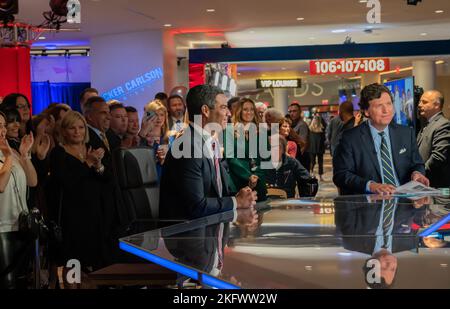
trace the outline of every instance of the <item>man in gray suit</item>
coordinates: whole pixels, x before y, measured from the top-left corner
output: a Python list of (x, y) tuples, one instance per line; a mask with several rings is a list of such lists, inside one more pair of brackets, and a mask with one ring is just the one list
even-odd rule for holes
[(417, 140), (419, 152), (425, 163), (426, 175), (429, 178), (431, 187), (450, 187), (450, 121), (443, 116), (442, 111), (444, 101), (444, 97), (438, 90), (433, 90), (424, 92), (421, 98), (418, 107), (420, 116), (424, 117), (427, 121), (427, 125), (420, 131)]

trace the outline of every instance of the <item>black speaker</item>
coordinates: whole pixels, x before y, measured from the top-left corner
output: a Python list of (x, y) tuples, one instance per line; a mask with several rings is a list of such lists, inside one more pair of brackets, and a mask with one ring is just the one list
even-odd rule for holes
[(3, 17), (11, 16), (15, 14), (18, 14), (18, 0), (0, 0), (0, 18)]

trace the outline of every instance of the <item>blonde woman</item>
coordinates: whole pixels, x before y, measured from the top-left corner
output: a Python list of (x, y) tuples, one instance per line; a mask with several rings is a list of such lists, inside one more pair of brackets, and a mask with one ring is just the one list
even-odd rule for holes
[(320, 115), (316, 114), (311, 122), (309, 127), (310, 131), (309, 138), (309, 150), (311, 158), (311, 172), (312, 174), (314, 169), (315, 163), (315, 158), (317, 157), (319, 168), (319, 172), (320, 180), (323, 181), (323, 155), (325, 151), (325, 128), (324, 123)]
[(60, 144), (55, 147), (50, 155), (50, 177), (49, 212), (50, 218), (62, 227), (62, 241), (61, 248), (52, 248), (54, 261), (60, 265), (65, 265), (69, 259), (77, 259), (81, 262), (82, 270), (88, 272), (105, 266), (105, 240), (108, 235), (104, 235), (104, 215), (103, 210), (110, 207), (103, 197), (106, 193), (104, 184), (110, 180), (110, 176), (105, 169), (101, 161), (105, 152), (103, 148), (91, 149), (87, 144), (89, 140), (87, 124), (85, 119), (79, 112), (69, 111), (61, 121), (60, 128)]
[(139, 135), (141, 138), (145, 138), (148, 146), (152, 147), (156, 155), (156, 158), (158, 162), (157, 167), (158, 175), (161, 175), (162, 166), (169, 147), (169, 139), (168, 116), (167, 108), (165, 106), (160, 100), (154, 100), (147, 104), (144, 109), (145, 110), (145, 114), (142, 125), (142, 129)]

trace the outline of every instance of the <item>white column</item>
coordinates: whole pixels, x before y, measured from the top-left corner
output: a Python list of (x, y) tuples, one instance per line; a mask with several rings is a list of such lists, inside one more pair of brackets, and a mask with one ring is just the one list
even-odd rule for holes
[(436, 85), (436, 68), (435, 64), (433, 60), (418, 60), (412, 62), (413, 68), (413, 75), (415, 79), (415, 85), (422, 87), (424, 91), (435, 89)]
[(275, 108), (280, 111), (285, 115), (287, 112), (288, 107), (289, 103), (288, 94), (288, 89), (286, 88), (275, 88), (274, 90), (273, 88), (274, 98), (274, 108)]

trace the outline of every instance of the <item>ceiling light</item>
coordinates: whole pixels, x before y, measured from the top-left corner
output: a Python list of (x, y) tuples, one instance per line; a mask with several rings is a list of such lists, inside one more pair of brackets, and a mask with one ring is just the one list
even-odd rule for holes
[(428, 34), (426, 33), (420, 33), (421, 36), (426, 36)]
[(211, 8), (212, 9), (206, 9), (206, 12), (215, 12), (215, 9)]
[(172, 24), (164, 24), (164, 27), (172, 27)]
[(295, 19), (298, 21), (302, 21), (305, 19), (303, 17), (299, 17)]
[(343, 33), (347, 31), (346, 29), (336, 29), (331, 31), (333, 33)]
[(359, 3), (366, 3), (369, 1), (367, 0), (359, 0)]
[(445, 62), (442, 60), (438, 60), (434, 63), (437, 64), (442, 64)]
[(444, 13), (444, 11), (442, 10), (436, 10), (435, 13), (440, 14), (440, 13)]
[(42, 36), (38, 38), (40, 39), (38, 40), (45, 40), (47, 38), (43, 36)]

